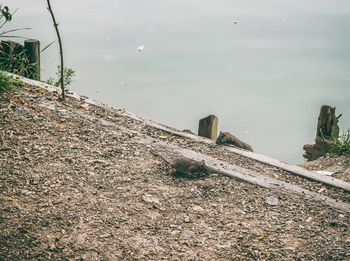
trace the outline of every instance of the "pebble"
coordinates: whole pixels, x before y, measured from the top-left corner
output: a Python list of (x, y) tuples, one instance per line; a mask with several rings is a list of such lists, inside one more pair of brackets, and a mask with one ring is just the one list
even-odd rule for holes
[(158, 199), (152, 196), (152, 195), (147, 194), (143, 196), (142, 199), (146, 202), (160, 205), (161, 204)]
[(195, 234), (192, 230), (188, 229), (183, 229), (181, 232), (181, 236), (185, 238), (187, 238), (193, 236)]
[(272, 196), (270, 196), (266, 198), (265, 203), (267, 203), (267, 204), (272, 206), (276, 206), (278, 205), (278, 201), (279, 201), (276, 197)]
[(203, 211), (203, 208), (199, 206), (194, 206), (192, 207), (193, 211), (195, 211), (199, 212)]

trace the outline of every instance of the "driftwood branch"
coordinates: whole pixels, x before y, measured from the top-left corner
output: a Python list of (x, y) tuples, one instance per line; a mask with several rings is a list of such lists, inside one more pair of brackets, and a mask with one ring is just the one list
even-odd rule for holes
[(62, 98), (63, 100), (65, 99), (65, 95), (64, 78), (64, 67), (63, 54), (63, 50), (62, 43), (60, 35), (58, 28), (58, 23), (57, 23), (53, 12), (51, 7), (50, 0), (47, 0), (47, 5), (48, 5), (47, 9), (48, 9), (51, 15), (54, 25), (58, 39), (60, 51), (60, 58), (61, 64), (60, 69), (60, 82), (62, 93)]

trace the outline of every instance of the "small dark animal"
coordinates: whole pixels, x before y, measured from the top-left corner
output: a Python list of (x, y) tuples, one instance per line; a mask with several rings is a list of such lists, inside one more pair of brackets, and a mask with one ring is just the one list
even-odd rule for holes
[(209, 174), (207, 167), (204, 160), (200, 161), (196, 161), (188, 158), (182, 157), (178, 157), (170, 162), (171, 167), (175, 169), (177, 174), (190, 178), (198, 178), (206, 176)]
[(175, 175), (184, 177), (189, 178), (199, 178), (204, 177), (210, 174), (209, 171), (208, 167), (206, 165), (204, 160), (200, 161), (193, 160), (185, 157), (181, 156), (169, 161), (159, 154), (155, 152), (151, 152), (156, 156), (158, 156), (161, 158), (175, 170)]
[(220, 131), (220, 133), (216, 141), (217, 144), (231, 144), (235, 146), (249, 151), (253, 151), (252, 147), (246, 143), (240, 140), (229, 132), (224, 132)]

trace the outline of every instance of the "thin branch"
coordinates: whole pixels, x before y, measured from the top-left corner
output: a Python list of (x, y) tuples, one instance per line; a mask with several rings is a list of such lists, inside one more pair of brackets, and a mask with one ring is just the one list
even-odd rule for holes
[(54, 25), (58, 39), (60, 51), (61, 65), (61, 76), (60, 81), (62, 93), (62, 99), (65, 100), (65, 96), (64, 81), (63, 73), (64, 73), (63, 53), (62, 43), (60, 35), (58, 28), (58, 25), (55, 19), (55, 17), (50, 4), (50, 0), (47, 0), (48, 9), (51, 15)]

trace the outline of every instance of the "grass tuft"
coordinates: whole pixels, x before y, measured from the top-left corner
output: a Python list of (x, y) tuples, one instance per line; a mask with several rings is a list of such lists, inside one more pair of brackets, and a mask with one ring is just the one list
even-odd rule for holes
[(348, 130), (345, 134), (336, 138), (334, 138), (330, 141), (331, 145), (329, 152), (329, 153), (338, 155), (342, 155), (350, 153), (350, 130)]
[(21, 84), (21, 82), (8, 75), (4, 72), (0, 71), (0, 95), (7, 94), (17, 90), (18, 88)]

